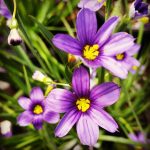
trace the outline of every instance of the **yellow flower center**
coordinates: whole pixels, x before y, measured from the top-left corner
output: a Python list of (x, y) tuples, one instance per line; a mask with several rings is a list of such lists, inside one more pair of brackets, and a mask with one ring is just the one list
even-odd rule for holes
[(81, 98), (76, 101), (76, 105), (79, 111), (80, 109), (82, 112), (86, 112), (90, 107), (90, 100), (85, 98)]
[(121, 54), (117, 54), (116, 57), (117, 60), (123, 60), (125, 56), (123, 53)]
[[(98, 3), (101, 3), (103, 1), (101, 0), (97, 0)], [(106, 2), (105, 1), (103, 5), (106, 6)]]
[(136, 71), (138, 68), (137, 66), (132, 66), (132, 69)]
[(44, 111), (43, 110), (42, 106), (38, 105), (37, 104), (34, 108), (33, 112), (35, 113), (33, 114), (40, 114)]
[(99, 54), (99, 45), (97, 44), (92, 45), (94, 46), (87, 45), (84, 47), (83, 52), (83, 57), (89, 60), (93, 60), (96, 59)]

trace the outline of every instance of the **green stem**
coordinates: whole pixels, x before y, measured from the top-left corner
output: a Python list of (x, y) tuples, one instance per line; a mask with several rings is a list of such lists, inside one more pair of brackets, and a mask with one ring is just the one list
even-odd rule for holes
[(28, 95), (30, 93), (31, 89), (31, 87), (29, 79), (27, 72), (27, 71), (24, 65), (23, 66), (23, 70), (26, 84), (27, 88)]
[(15, 111), (11, 109), (6, 105), (5, 105), (2, 103), (0, 103), (0, 108), (1, 108), (9, 114), (13, 115), (11, 116), (16, 116)]
[(105, 16), (105, 20), (107, 20), (109, 18), (111, 10), (112, 0), (107, 0), (106, 3), (106, 9), (105, 7), (106, 11)]
[(143, 134), (144, 132), (141, 125), (139, 120), (136, 114), (131, 101), (132, 100), (128, 99), (128, 103), (131, 108), (133, 115), (136, 121), (138, 126), (139, 126), (139, 128)]
[(14, 9), (12, 18), (15, 19), (16, 13), (16, 0), (13, 0), (14, 5)]
[(82, 61), (78, 61), (80, 62), (77, 62), (73, 68), (74, 69), (78, 67), (82, 64)]
[(144, 23), (141, 23), (138, 35), (137, 42), (139, 44), (141, 44), (144, 31)]
[(124, 0), (123, 1), (125, 6), (123, 7), (125, 7), (125, 11), (129, 18), (129, 5), (127, 0), (124, 1)]
[(127, 138), (113, 136), (105, 135), (100, 135), (100, 140), (103, 141), (108, 141), (118, 143), (127, 144), (140, 145), (142, 145), (140, 143), (131, 141), (130, 139), (125, 139)]
[(64, 86), (70, 87), (70, 85), (69, 84), (61, 83), (51, 82), (51, 84), (59, 85)]
[(105, 74), (105, 69), (103, 68), (98, 68), (97, 70), (98, 78), (98, 82), (99, 84), (104, 82)]
[[(126, 89), (124, 88), (123, 92), (124, 90), (126, 97), (126, 98), (128, 102), (129, 106), (131, 109), (134, 117), (136, 121), (138, 126), (141, 131), (141, 132), (145, 133), (143, 131), (143, 129), (137, 116), (131, 101), (129, 97), (128, 98), (128, 93)], [(126, 87), (124, 85), (121, 87)]]

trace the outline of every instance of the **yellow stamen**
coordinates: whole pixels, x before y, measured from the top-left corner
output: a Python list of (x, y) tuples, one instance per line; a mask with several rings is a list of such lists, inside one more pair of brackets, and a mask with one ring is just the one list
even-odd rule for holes
[(34, 108), (33, 112), (35, 113), (33, 114), (40, 114), (44, 111), (43, 110), (42, 106), (38, 105), (37, 104)]
[(86, 112), (90, 107), (90, 100), (85, 98), (81, 98), (76, 101), (76, 105), (79, 111), (80, 109), (82, 112)]
[(96, 59), (99, 54), (99, 45), (97, 44), (92, 45), (94, 46), (87, 45), (84, 47), (83, 52), (83, 57), (89, 60), (93, 60)]
[(116, 57), (117, 60), (123, 60), (125, 56), (123, 55), (125, 54), (117, 54)]
[(132, 69), (136, 71), (138, 68), (137, 66), (132, 66)]

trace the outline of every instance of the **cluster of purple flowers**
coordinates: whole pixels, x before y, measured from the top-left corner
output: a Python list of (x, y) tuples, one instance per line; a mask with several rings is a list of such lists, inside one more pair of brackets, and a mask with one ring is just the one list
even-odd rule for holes
[(120, 87), (116, 84), (112, 82), (108, 82), (94, 87), (94, 88), (90, 89), (90, 77), (87, 69), (81, 66), (80, 68), (75, 69), (72, 79), (72, 91), (64, 89), (56, 88), (50, 92), (46, 99), (45, 99), (42, 92), (40, 88), (38, 87), (33, 88), (30, 94), (30, 98), (21, 97), (18, 102), (25, 110), (22, 114), (19, 115), (18, 120), (18, 124), (22, 126), (26, 126), (32, 123), (36, 129), (42, 129), (42, 122), (45, 121), (49, 123), (57, 123), (59, 119), (59, 113), (65, 113), (64, 117), (61, 120), (56, 128), (55, 133), (56, 136), (61, 137), (65, 136), (76, 123), (77, 132), (81, 142), (86, 145), (94, 145), (97, 141), (99, 137), (99, 126), (103, 128), (112, 133), (117, 131), (118, 126), (114, 119), (103, 109), (107, 106), (110, 106), (118, 100), (120, 93)]
[[(139, 62), (134, 58), (132, 56), (136, 53), (137, 53), (140, 47), (139, 45), (134, 43), (134, 37), (129, 34), (125, 32), (120, 32), (113, 34), (112, 35), (113, 30), (116, 26), (119, 20), (119, 18), (115, 16), (107, 20), (98, 31), (97, 28), (97, 21), (95, 12), (85, 8), (83, 8), (78, 14), (76, 23), (77, 33), (77, 39), (65, 34), (58, 34), (54, 36), (53, 41), (54, 45), (60, 49), (68, 53), (70, 53), (79, 57), (83, 62), (86, 66), (93, 68), (97, 68), (102, 66), (110, 71), (115, 75), (123, 79), (127, 77), (128, 71), (133, 70), (135, 66), (139, 66)], [(89, 21), (89, 19), (91, 20), (93, 21)]]
[[(90, 86), (90, 75), (86, 67), (80, 66), (74, 70), (72, 78), (72, 88), (71, 90), (55, 88), (51, 91), (47, 97), (44, 97), (42, 90), (38, 87), (33, 88), (30, 94), (30, 98), (22, 97), (18, 101), (20, 105), (25, 111), (18, 116), (18, 124), (21, 126), (26, 126), (32, 123), (37, 130), (42, 128), (43, 121), (53, 124), (59, 122), (55, 130), (55, 135), (58, 137), (63, 137), (69, 132), (74, 125), (76, 125), (77, 134), (82, 144), (92, 146), (96, 143), (99, 137), (99, 127), (101, 127), (108, 131), (113, 133), (117, 131), (118, 126), (114, 119), (104, 110), (105, 107), (114, 104), (119, 99), (120, 93), (120, 87), (116, 84), (112, 82), (103, 83), (92, 88)], [(57, 48), (70, 54), (78, 56), (85, 66), (96, 69), (99, 67), (104, 67), (114, 75), (123, 79), (127, 78), (128, 72), (134, 72), (141, 63), (132, 56), (139, 51), (140, 45), (136, 44), (133, 36), (125, 32), (112, 33), (120, 19), (116, 16), (109, 18), (99, 30), (97, 26), (97, 20), (95, 11), (99, 10), (105, 2), (105, 0), (81, 0), (78, 5), (81, 9), (78, 14), (76, 23), (77, 33), (77, 39), (65, 34), (58, 34), (53, 37), (52, 42)], [(136, 0), (134, 4), (136, 15), (148, 13), (145, 9), (146, 5), (139, 0)], [(60, 113), (65, 113), (60, 121)]]

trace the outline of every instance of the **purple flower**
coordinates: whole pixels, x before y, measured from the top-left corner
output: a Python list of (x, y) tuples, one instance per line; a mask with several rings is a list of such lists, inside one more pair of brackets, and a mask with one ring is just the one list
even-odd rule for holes
[(137, 70), (140, 65), (140, 62), (133, 57), (132, 56), (138, 52), (140, 48), (140, 45), (136, 44), (133, 46), (132, 47), (132, 48), (122, 53), (115, 56), (114, 55), (114, 60), (118, 62), (116, 63), (120, 63), (123, 68), (130, 71), (132, 74), (135, 74)]
[(150, 143), (150, 140), (149, 139), (145, 139), (145, 137), (144, 133), (140, 132), (137, 134), (137, 135), (133, 133), (131, 133), (128, 135), (130, 139), (134, 141), (135, 142), (139, 142), (145, 144)]
[(147, 16), (149, 14), (148, 5), (147, 3), (143, 2), (141, 1), (143, 0), (135, 0), (131, 5), (129, 13), (129, 16), (132, 18), (140, 18), (144, 16)]
[(19, 103), (21, 107), (25, 109), (25, 111), (19, 115), (17, 120), (19, 125), (22, 126), (26, 126), (32, 123), (36, 129), (41, 129), (43, 121), (45, 121), (52, 124), (55, 123), (57, 123), (59, 120), (59, 114), (52, 111), (50, 109), (45, 103), (44, 96), (42, 90), (38, 87), (34, 87), (36, 88), (33, 88), (30, 94), (30, 98), (24, 97), (19, 98), (18, 103)]
[(0, 15), (4, 16), (5, 18), (10, 19), (12, 16), (5, 3), (4, 0), (0, 0)]
[(65, 114), (59, 123), (55, 130), (55, 135), (59, 137), (63, 137), (64, 136), (70, 131), (72, 127), (76, 124), (77, 133), (80, 140), (82, 144), (91, 146), (95, 144), (97, 141), (99, 137), (99, 126), (110, 132), (115, 133), (113, 132), (117, 131), (118, 126), (116, 122), (114, 120), (104, 109), (104, 107), (111, 105), (117, 101), (119, 97), (120, 93), (120, 88), (115, 83), (111, 82), (104, 83), (100, 85), (96, 86), (90, 90), (90, 77), (88, 72), (85, 68), (81, 66), (80, 68), (75, 69), (74, 74), (73, 72), (72, 84), (73, 92), (69, 91), (65, 89), (61, 89), (57, 88), (51, 91), (51, 92), (47, 97), (47, 105), (53, 109), (53, 111), (60, 113), (64, 113), (65, 111)]
[(101, 66), (102, 66), (110, 71), (115, 75), (123, 79), (127, 77), (128, 71), (124, 66), (122, 66), (120, 62), (115, 59), (116, 56), (120, 54), (123, 55), (122, 59), (120, 57), (120, 61), (124, 59), (124, 53), (126, 53), (126, 51), (132, 51), (133, 46), (135, 46), (134, 40), (136, 40), (131, 35), (125, 32), (122, 32), (116, 33), (112, 35), (113, 30), (117, 24), (118, 22), (118, 17), (113, 17), (106, 21), (101, 28), (97, 31), (97, 23), (96, 16), (95, 12), (91, 11), (88, 9), (82, 9), (79, 13), (77, 17), (76, 25), (77, 27), (77, 34), (78, 38), (76, 39), (75, 39), (68, 35), (64, 34), (58, 34), (54, 36), (53, 40), (52, 40), (55, 46), (64, 51), (71, 54), (79, 56), (79, 57), (84, 63), (86, 65), (93, 68), (97, 68)]
[(81, 8), (87, 8), (93, 11), (96, 11), (100, 9), (106, 2), (106, 0), (80, 0), (79, 4), (78, 2), (78, 7)]

